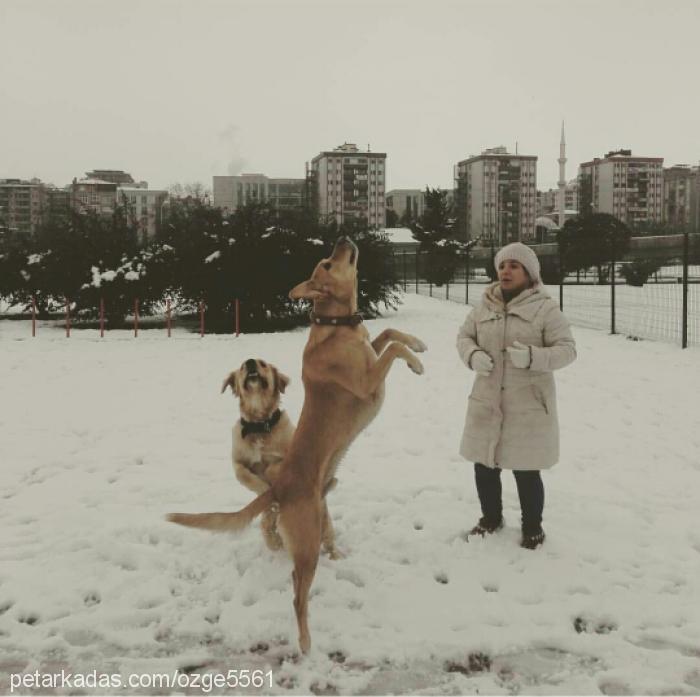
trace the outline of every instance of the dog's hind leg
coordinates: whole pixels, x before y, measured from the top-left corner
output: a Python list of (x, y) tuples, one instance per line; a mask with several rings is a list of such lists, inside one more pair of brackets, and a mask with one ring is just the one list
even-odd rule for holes
[(321, 540), (321, 513), (319, 501), (305, 503), (306, 505), (285, 507), (281, 510), (279, 522), (288, 550), (293, 560), (294, 568), (292, 575), (294, 586), (294, 605), (298, 625), (300, 650), (304, 653), (308, 653), (311, 643), (308, 622), (308, 597), (318, 562)]
[(310, 635), (308, 625), (308, 596), (315, 573), (318, 560), (318, 554), (310, 556), (306, 555), (294, 559), (294, 568), (293, 575), (295, 596), (294, 599), (294, 606), (296, 614), (299, 634), (299, 645), (302, 653), (308, 653), (311, 643)]

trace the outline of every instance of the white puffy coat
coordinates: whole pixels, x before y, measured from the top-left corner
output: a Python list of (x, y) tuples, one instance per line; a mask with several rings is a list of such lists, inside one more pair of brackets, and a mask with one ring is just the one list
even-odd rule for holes
[[(464, 363), (469, 367), (472, 354), (479, 349), (485, 350), (493, 359), (494, 369), (488, 376), (477, 374), (469, 398), (465, 425), (460, 451), (467, 460), (502, 469), (533, 470), (547, 469), (557, 463), (559, 456), (559, 431), (553, 371), (567, 366), (576, 359), (575, 343), (568, 324), (557, 303), (541, 286), (525, 290), (504, 306), (499, 282), (488, 285), (481, 302), (468, 316), (458, 334), (457, 349)], [(528, 369), (519, 369), (513, 365), (505, 349), (517, 340), (532, 347), (532, 362)]]

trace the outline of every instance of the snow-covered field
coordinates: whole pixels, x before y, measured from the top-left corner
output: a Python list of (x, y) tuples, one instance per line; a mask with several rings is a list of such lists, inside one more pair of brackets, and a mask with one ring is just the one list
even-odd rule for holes
[[(390, 372), (384, 410), (354, 444), (339, 471), (340, 485), (328, 498), (344, 560), (321, 559), (309, 606), (313, 652), (303, 660), (297, 655), (289, 560), (265, 548), (257, 523), (238, 537), (215, 535), (169, 525), (162, 517), (169, 511), (236, 510), (252, 498), (234, 478), (229, 458), (231, 425), (237, 417), (236, 401), (218, 393), (223, 376), (251, 355), (276, 363), (293, 379), (283, 403), (295, 419), (301, 407), (300, 359), (307, 331), (231, 338), (176, 333), (169, 341), (162, 330), (111, 332), (101, 341), (96, 332), (42, 328), (33, 340), (27, 322), (0, 321), (0, 692), (8, 692), (12, 673), (146, 674), (180, 671), (210, 675), (248, 669), (265, 670), (265, 688), (212, 692), (360, 694), (700, 694), (700, 351), (575, 328), (580, 358), (558, 375), (563, 462), (546, 474), (545, 547), (533, 552), (519, 548), (519, 511), (513, 477), (504, 475), (505, 530), (490, 539), (465, 541), (465, 531), (480, 517), (470, 467), (457, 453), (472, 374), (460, 363), (453, 344), (465, 307), (409, 294), (399, 312), (367, 323), (373, 334), (390, 325), (425, 339), (425, 376), (416, 376), (398, 362)], [(180, 689), (88, 689), (87, 693), (197, 693)]]

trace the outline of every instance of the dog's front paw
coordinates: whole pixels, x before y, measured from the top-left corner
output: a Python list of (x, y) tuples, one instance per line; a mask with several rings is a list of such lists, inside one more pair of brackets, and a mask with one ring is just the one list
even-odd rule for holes
[(411, 350), (415, 352), (425, 352), (427, 349), (427, 345), (422, 341), (416, 337), (412, 337), (411, 343), (408, 345)]
[(415, 374), (421, 375), (424, 373), (424, 369), (423, 365), (420, 360), (414, 357), (409, 361), (407, 361), (409, 367)]

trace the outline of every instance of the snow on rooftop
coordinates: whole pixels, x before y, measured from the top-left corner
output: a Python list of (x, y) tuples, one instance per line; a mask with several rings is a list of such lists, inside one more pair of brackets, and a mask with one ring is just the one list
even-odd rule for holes
[(404, 228), (390, 228), (382, 229), (381, 232), (387, 234), (391, 243), (402, 244), (409, 243), (419, 245), (418, 241), (413, 236), (411, 229), (403, 227)]

